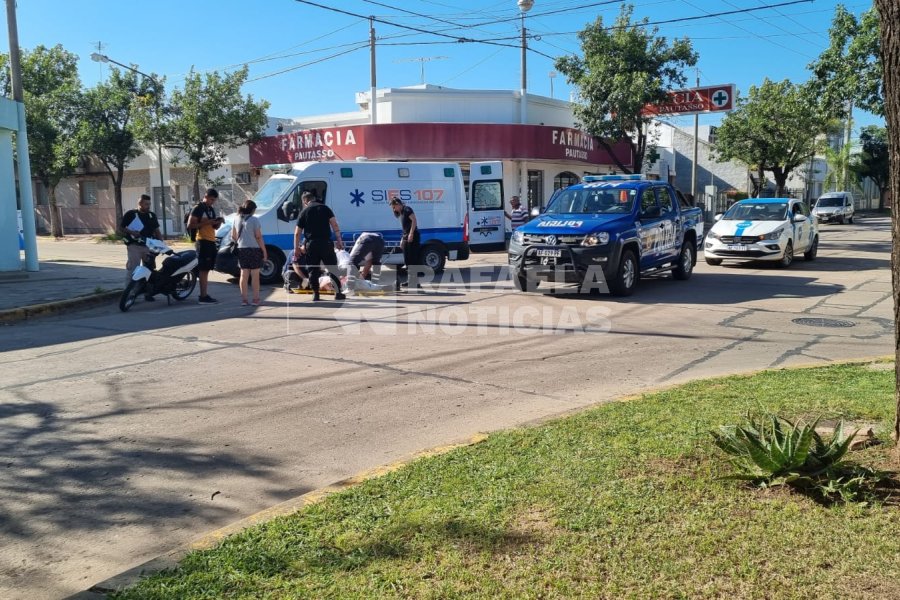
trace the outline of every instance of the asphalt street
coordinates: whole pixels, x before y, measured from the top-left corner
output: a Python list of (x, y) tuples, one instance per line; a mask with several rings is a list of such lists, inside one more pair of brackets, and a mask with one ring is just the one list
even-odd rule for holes
[[(214, 275), (211, 291), (220, 304), (140, 302), (127, 314), (112, 305), (0, 328), (0, 506), (0, 598), (56, 598), (77, 592), (214, 529), (292, 497), (423, 449), (602, 402), (649, 388), (720, 374), (891, 354), (893, 350), (889, 220), (860, 218), (858, 225), (823, 226), (818, 261), (797, 260), (789, 270), (758, 264), (711, 267), (700, 261), (692, 280), (646, 279), (631, 299), (516, 292), (505, 275), (504, 254), (477, 255), (422, 291), (312, 304), (309, 297), (267, 288), (263, 307), (240, 307), (237, 287)], [(122, 247), (92, 248), (92, 266), (122, 271)], [(79, 254), (79, 243), (58, 245), (58, 251)]]

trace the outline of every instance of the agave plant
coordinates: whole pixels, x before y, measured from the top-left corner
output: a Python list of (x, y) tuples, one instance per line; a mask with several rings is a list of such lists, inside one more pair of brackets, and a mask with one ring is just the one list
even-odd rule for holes
[(739, 472), (731, 478), (749, 480), (761, 485), (795, 484), (814, 483), (817, 478), (835, 468), (843, 460), (856, 433), (845, 435), (842, 420), (829, 440), (825, 441), (815, 430), (818, 420), (811, 423), (795, 422), (773, 415), (760, 415), (748, 414), (744, 423), (734, 426), (721, 426), (718, 432), (712, 432), (715, 444), (729, 455), (731, 462)]

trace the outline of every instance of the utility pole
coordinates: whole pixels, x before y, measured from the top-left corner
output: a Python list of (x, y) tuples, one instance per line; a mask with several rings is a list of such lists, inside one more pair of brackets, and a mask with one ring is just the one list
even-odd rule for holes
[[(697, 202), (696, 193), (697, 195), (697, 172), (698, 152), (699, 120), (699, 114), (694, 114), (694, 136), (693, 157), (691, 173), (691, 192), (694, 202)], [(697, 68), (696, 87), (700, 87), (700, 72)]]
[[(34, 216), (34, 207), (32, 191), (32, 179), (29, 156), (24, 98), (21, 73), (21, 57), (18, 39), (15, 0), (6, 0), (8, 29), (11, 91), (17, 107), (18, 127), (17, 138), (18, 172), (22, 213), (26, 271), (38, 272), (39, 268), (36, 239), (36, 230)], [(14, 198), (9, 200), (14, 202)]]
[(848, 110), (845, 128), (844, 145), (843, 153), (846, 155), (846, 159), (843, 163), (842, 167), (843, 171), (842, 175), (843, 181), (843, 191), (849, 191), (850, 183), (850, 171), (849, 167), (850, 147), (852, 131), (852, 115), (854, 106), (852, 101), (848, 101)]
[(376, 71), (375, 35), (374, 22), (374, 16), (369, 16), (370, 32), (370, 108), (370, 124), (377, 124)]

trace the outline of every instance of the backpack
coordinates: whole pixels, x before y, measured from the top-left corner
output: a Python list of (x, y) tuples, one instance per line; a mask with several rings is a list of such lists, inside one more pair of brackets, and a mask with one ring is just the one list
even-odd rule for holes
[(191, 241), (194, 242), (196, 241), (197, 233), (197, 228), (191, 228), (188, 226), (193, 211), (199, 203), (190, 210), (186, 212), (183, 220), (185, 229), (188, 233)]

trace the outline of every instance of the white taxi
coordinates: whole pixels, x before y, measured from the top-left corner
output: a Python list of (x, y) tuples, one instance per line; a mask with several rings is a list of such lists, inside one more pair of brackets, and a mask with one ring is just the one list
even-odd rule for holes
[(789, 267), (797, 254), (802, 253), (806, 260), (815, 260), (817, 253), (819, 237), (815, 218), (811, 217), (802, 202), (786, 198), (758, 198), (743, 200), (735, 203), (722, 215), (717, 215), (716, 221), (705, 238), (704, 247), (705, 261), (711, 265), (719, 265), (725, 260), (748, 260), (777, 261), (781, 267)]

